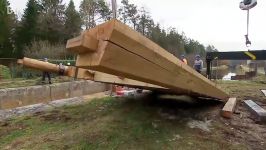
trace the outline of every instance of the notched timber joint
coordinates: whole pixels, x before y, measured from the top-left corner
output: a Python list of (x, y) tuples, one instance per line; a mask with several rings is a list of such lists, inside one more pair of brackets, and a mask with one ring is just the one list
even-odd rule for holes
[(92, 36), (85, 33), (84, 33), (79, 36), (75, 38), (71, 39), (67, 41), (66, 49), (72, 52), (80, 54), (90, 52), (96, 52), (98, 48), (98, 45), (99, 41), (95, 38)]

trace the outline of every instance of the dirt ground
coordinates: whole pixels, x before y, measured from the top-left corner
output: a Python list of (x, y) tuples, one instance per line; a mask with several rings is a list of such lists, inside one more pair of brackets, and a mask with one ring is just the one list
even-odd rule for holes
[(228, 134), (227, 138), (228, 138), (232, 141), (236, 141), (240, 143), (244, 143), (248, 145), (249, 149), (266, 149), (266, 125), (264, 124), (260, 124), (256, 123), (254, 119), (251, 115), (249, 111), (246, 107), (243, 102), (243, 100), (252, 100), (256, 102), (258, 104), (265, 109), (266, 109), (266, 98), (262, 92), (260, 90), (266, 88), (265, 80), (261, 81), (254, 80), (256, 81), (230, 81), (219, 84), (225, 89), (227, 89), (230, 94), (230, 96), (235, 97), (239, 100), (235, 114), (231, 120), (221, 119), (222, 122), (226, 125), (230, 126), (233, 130), (235, 132), (225, 133)]
[(255, 81), (229, 81), (217, 82), (221, 87), (239, 100), (236, 112), (231, 120), (220, 117), (220, 111), (223, 106), (222, 102), (211, 101), (196, 99), (184, 96), (161, 95), (151, 94), (144, 96), (125, 98), (114, 98), (110, 97), (93, 100), (84, 104), (76, 106), (68, 106), (57, 108), (47, 111), (34, 112), (34, 114), (21, 117), (17, 117), (0, 122), (0, 149), (103, 149), (205, 149), (243, 149), (266, 150), (266, 125), (256, 123), (252, 118), (249, 112), (242, 101), (250, 99), (253, 100), (266, 109), (266, 97), (261, 93), (260, 89), (266, 89), (266, 83), (257, 80)]

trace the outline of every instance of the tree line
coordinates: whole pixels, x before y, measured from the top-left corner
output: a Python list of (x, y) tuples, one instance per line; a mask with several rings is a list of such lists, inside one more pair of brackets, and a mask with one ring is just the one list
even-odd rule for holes
[[(34, 57), (50, 57), (47, 55), (58, 57), (69, 55), (69, 57), (74, 57), (70, 54), (64, 54), (64, 46), (67, 40), (80, 34), (82, 30), (92, 28), (101, 23), (110, 20), (112, 17), (112, 12), (110, 7), (110, 3), (104, 0), (82, 0), (79, 7), (79, 11), (76, 10), (73, 0), (70, 0), (69, 4), (64, 4), (62, 0), (28, 0), (26, 7), (21, 17), (20, 17), (11, 10), (9, 0), (0, 0), (0, 58), (21, 57), (25, 55), (31, 55)], [(118, 19), (158, 44), (177, 57), (181, 54), (197, 54), (204, 55), (206, 51), (217, 51), (215, 47), (210, 45), (206, 47), (196, 40), (188, 38), (184, 33), (180, 33), (174, 28), (163, 29), (160, 24), (155, 22), (148, 11), (143, 7), (140, 8), (127, 0), (122, 0), (118, 8)]]

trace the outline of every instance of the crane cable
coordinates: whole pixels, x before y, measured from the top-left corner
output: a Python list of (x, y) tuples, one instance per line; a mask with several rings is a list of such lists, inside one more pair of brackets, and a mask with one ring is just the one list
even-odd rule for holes
[(242, 0), (239, 5), (240, 9), (242, 10), (246, 10), (247, 12), (247, 34), (245, 35), (246, 41), (246, 47), (249, 47), (251, 44), (251, 42), (248, 37), (249, 33), (249, 10), (256, 6), (257, 4), (257, 0)]
[(112, 7), (113, 19), (116, 19), (117, 17), (117, 4), (116, 0), (112, 0), (111, 3), (112, 3)]
[(247, 10), (247, 36), (249, 33), (249, 10)]
[(246, 41), (246, 47), (252, 46), (251, 45), (251, 41), (250, 41), (248, 36), (249, 34), (249, 8), (247, 11), (247, 34), (245, 35)]

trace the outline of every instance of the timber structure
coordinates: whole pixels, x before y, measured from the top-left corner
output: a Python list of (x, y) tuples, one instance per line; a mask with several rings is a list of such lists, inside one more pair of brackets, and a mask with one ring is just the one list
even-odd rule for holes
[(127, 78), (131, 80), (136, 80), (141, 82), (166, 88), (177, 94), (185, 94), (193, 96), (214, 98), (215, 99), (225, 100), (229, 97), (225, 92), (218, 88), (215, 83), (212, 82), (187, 65), (183, 64), (180, 60), (144, 36), (117, 20), (114, 19), (103, 24), (99, 25), (94, 28), (85, 31), (78, 37), (68, 40), (66, 48), (70, 51), (78, 54), (76, 65), (79, 68), (88, 69), (113, 75)]

